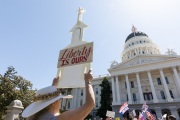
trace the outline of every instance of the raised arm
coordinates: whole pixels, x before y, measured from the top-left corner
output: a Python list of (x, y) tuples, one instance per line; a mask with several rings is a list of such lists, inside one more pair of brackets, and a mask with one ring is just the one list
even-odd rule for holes
[(87, 74), (86, 72), (84, 75), (85, 84), (86, 94), (86, 99), (85, 104), (84, 104), (80, 107), (73, 110), (68, 111), (63, 113), (59, 116), (58, 115), (58, 120), (82, 120), (90, 113), (93, 108), (95, 104), (94, 92), (92, 87), (91, 82), (93, 78), (91, 74), (91, 70), (89, 70)]

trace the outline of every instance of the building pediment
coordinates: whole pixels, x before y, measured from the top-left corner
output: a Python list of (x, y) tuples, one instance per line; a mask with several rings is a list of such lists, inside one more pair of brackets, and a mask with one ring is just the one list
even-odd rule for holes
[(174, 55), (140, 55), (133, 58), (128, 60), (115, 65), (111, 65), (111, 68), (107, 69), (110, 71), (118, 69), (116, 70), (119, 70), (124, 69), (122, 70), (127, 69), (131, 67), (136, 67), (148, 64), (158, 63), (164, 61), (168, 61), (174, 59), (179, 59), (180, 57), (180, 56)]

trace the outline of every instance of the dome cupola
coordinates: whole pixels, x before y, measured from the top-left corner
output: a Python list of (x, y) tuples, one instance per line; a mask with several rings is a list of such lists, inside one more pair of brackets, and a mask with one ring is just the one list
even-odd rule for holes
[(131, 58), (141, 54), (141, 55), (154, 54), (160, 54), (160, 51), (158, 46), (151, 41), (147, 34), (143, 33), (144, 32), (137, 31), (137, 28), (133, 26), (132, 25), (132, 30), (131, 28), (132, 33), (128, 35), (128, 36), (125, 41), (124, 49), (121, 56), (122, 60), (123, 61), (127, 60)]

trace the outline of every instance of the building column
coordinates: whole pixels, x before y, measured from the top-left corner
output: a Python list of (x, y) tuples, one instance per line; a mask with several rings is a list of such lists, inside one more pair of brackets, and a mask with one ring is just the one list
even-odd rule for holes
[(142, 48), (140, 48), (140, 54), (142, 54)]
[(136, 77), (138, 85), (138, 89), (140, 96), (140, 103), (144, 103), (143, 92), (142, 94), (142, 89), (139, 76), (139, 73), (136, 73)]
[(166, 82), (163, 71), (162, 69), (158, 70), (160, 71), (160, 73), (162, 81), (165, 91), (168, 102), (172, 102), (173, 100), (170, 95), (169, 89)]
[(160, 107), (155, 107), (155, 111), (157, 116), (157, 120), (160, 118), (161, 120), (162, 116), (162, 112)]
[[(70, 100), (70, 109), (73, 109), (74, 99), (73, 98), (71, 99)], [(71, 90), (71, 95), (74, 97), (74, 89)]]
[(78, 94), (77, 96), (78, 88), (74, 88), (74, 97), (73, 108), (76, 108), (77, 102), (77, 98)]
[(83, 88), (83, 105), (85, 102), (86, 93), (85, 88)]
[(128, 96), (128, 103), (131, 104), (132, 104), (132, 99), (131, 95), (129, 82), (128, 75), (127, 74), (125, 75), (127, 88)]
[(145, 47), (146, 52), (148, 55), (148, 49), (149, 48)]
[(114, 79), (113, 75), (111, 79), (112, 83), (112, 89), (113, 99), (113, 103), (117, 102), (116, 101), (115, 94), (115, 87), (114, 83)]
[(153, 102), (156, 103), (158, 102), (157, 96), (155, 90), (153, 82), (150, 71), (146, 72), (148, 73), (148, 77), (150, 84), (151, 89), (153, 96)]
[[(176, 69), (176, 67), (172, 67), (175, 77), (176, 83), (179, 84), (175, 86), (179, 86), (176, 88), (179, 88), (180, 84), (180, 79)], [(180, 94), (180, 91), (179, 92)]]
[(138, 50), (138, 54), (141, 54), (141, 48), (139, 46)]
[(137, 56), (137, 49), (135, 49), (135, 53)]
[(116, 78), (116, 88), (117, 98), (117, 102), (121, 104), (120, 97), (120, 91), (119, 87), (120, 89), (119, 84), (118, 76), (114, 77)]

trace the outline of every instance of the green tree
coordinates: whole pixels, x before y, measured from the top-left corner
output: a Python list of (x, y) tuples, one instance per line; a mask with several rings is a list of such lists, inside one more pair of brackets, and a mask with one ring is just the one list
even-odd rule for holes
[(101, 95), (101, 99), (100, 103), (101, 105), (97, 110), (97, 114), (95, 115), (99, 116), (99, 117), (104, 119), (105, 120), (106, 116), (106, 114), (107, 110), (112, 111), (111, 103), (112, 99), (111, 94), (112, 94), (110, 84), (106, 77), (104, 77), (104, 78), (101, 84), (100, 85), (101, 89), (101, 93), (100, 97)]
[(35, 90), (32, 90), (32, 85), (30, 81), (26, 80), (22, 77), (17, 75), (17, 73), (14, 67), (10, 66), (12, 67), (8, 67), (7, 71), (2, 76), (0, 73), (0, 109), (0, 119), (3, 119), (5, 114), (6, 108), (12, 101), (17, 99), (21, 101), (24, 107), (26, 107), (32, 102), (35, 92)]

